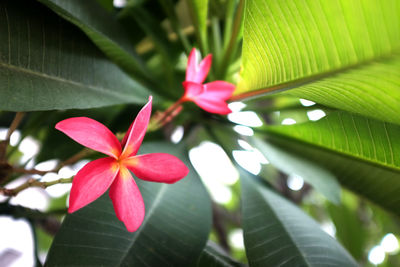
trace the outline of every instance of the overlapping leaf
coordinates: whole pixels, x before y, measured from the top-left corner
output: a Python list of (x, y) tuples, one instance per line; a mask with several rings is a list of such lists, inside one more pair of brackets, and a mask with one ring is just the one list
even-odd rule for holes
[(299, 157), (279, 148), (271, 143), (265, 142), (259, 139), (252, 139), (254, 146), (258, 148), (270, 162), (272, 164), (283, 172), (289, 175), (293, 174), (301, 176), (304, 180), (310, 184), (318, 191), (331, 201), (336, 204), (340, 203), (340, 194), (341, 196), (340, 186), (335, 177), (332, 173), (312, 162), (306, 159)]
[(128, 77), (116, 66), (105, 58), (101, 52), (96, 48), (88, 38), (73, 26), (62, 20), (46, 8), (34, 1), (10, 0), (5, 0), (0, 2), (0, 35), (3, 41), (0, 45), (0, 110), (23, 111), (77, 108), (89, 108), (122, 103), (141, 103), (146, 101), (150, 93), (143, 87)]
[(230, 258), (225, 252), (214, 243), (212, 241), (208, 241), (206, 246), (197, 261), (193, 266), (194, 267), (242, 267), (246, 265), (237, 262)]
[[(211, 224), (211, 206), (209, 197), (192, 167), (188, 176), (174, 185), (145, 182), (141, 180), (137, 181), (146, 205), (146, 216), (139, 230), (134, 233), (127, 232), (123, 224), (116, 218), (111, 201), (106, 194), (88, 206), (66, 217), (60, 230), (55, 238), (48, 256), (47, 264), (50, 266), (79, 265), (136, 266), (188, 266), (198, 258), (207, 240)], [(159, 152), (172, 153), (179, 157), (189, 166), (188, 160), (184, 160), (184, 154), (171, 145), (160, 143), (142, 144), (139, 154)]]
[(397, 156), (400, 152), (400, 126), (375, 120), (344, 112), (337, 112), (329, 115), (319, 121), (287, 126), (279, 126), (269, 127), (267, 131), (269, 135), (268, 141), (283, 150), (319, 165), (333, 173), (343, 185), (365, 197), (400, 215), (400, 198), (398, 193), (400, 189), (400, 160)]
[(400, 124), (400, 54), (400, 3), (395, 0), (382, 1), (376, 0), (367, 0), (363, 1), (353, 0), (322, 1), (318, 0), (306, 1), (275, 0), (269, 1), (255, 0), (246, 2), (243, 53), (243, 68), (240, 82), (236, 93), (244, 97), (278, 90), (286, 90), (289, 94), (321, 103), (326, 105), (394, 123)]
[(243, 171), (241, 175), (242, 205), (244, 239), (246, 247), (246, 253), (251, 266), (358, 266), (348, 253), (340, 244), (321, 229), (317, 223), (305, 214), (297, 207), (262, 184), (255, 180)]
[(116, 18), (106, 11), (94, 0), (84, 0), (86, 1), (74, 0), (65, 1), (61, 0), (38, 0), (50, 8), (62, 17), (79, 27), (107, 56), (118, 64), (126, 71), (134, 77), (143, 78), (149, 78), (149, 74), (144, 63), (134, 50), (132, 42), (128, 34), (124, 29), (122, 25), (117, 22)]

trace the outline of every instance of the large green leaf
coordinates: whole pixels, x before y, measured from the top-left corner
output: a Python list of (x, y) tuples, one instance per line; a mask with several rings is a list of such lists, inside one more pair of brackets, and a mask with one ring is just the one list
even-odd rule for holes
[(400, 155), (400, 126), (375, 120), (344, 112), (335, 112), (318, 121), (288, 126), (273, 126), (267, 128), (268, 141), (281, 149), (315, 163), (325, 168), (335, 175), (342, 184), (352, 190), (394, 212), (400, 215), (400, 197), (398, 193), (400, 189), (400, 160), (396, 155)]
[[(49, 253), (47, 262), (48, 266), (83, 265), (97, 266), (101, 265), (112, 266), (187, 266), (197, 259), (206, 243), (211, 225), (211, 206), (209, 196), (192, 167), (187, 177), (173, 185), (147, 182), (140, 180), (136, 180), (144, 199), (146, 207), (146, 216), (139, 230), (134, 233), (127, 232), (123, 224), (116, 218), (112, 204), (107, 194), (86, 207), (72, 214), (67, 215), (60, 230), (56, 236)], [(190, 166), (183, 152), (171, 145), (163, 143), (145, 143), (138, 154), (160, 152), (172, 153), (184, 161), (186, 165)]]
[(59, 15), (77, 26), (110, 58), (122, 67), (128, 73), (134, 77), (139, 77), (151, 78), (144, 63), (136, 53), (134, 49), (132, 41), (122, 25), (118, 23), (115, 17), (110, 13), (105, 10), (94, 0), (71, 0), (67, 1), (59, 0), (38, 0), (49, 7)]
[(246, 173), (241, 172), (242, 207), (244, 238), (246, 249), (246, 253), (251, 266), (357, 266), (355, 262), (343, 247), (335, 240), (322, 230), (318, 224), (304, 213), (297, 207)]
[(257, 147), (272, 164), (283, 172), (289, 175), (294, 174), (301, 176), (305, 181), (309, 183), (318, 191), (331, 201), (337, 205), (340, 201), (340, 197), (341, 193), (340, 186), (334, 175), (330, 172), (314, 163), (308, 160), (289, 153), (270, 143), (262, 141), (261, 139), (253, 138), (252, 141), (255, 147)]
[(400, 123), (400, 46), (400, 5), (398, 0), (335, 0), (331, 1), (313, 0), (309, 1), (299, 0), (246, 1), (245, 16), (243, 54), (243, 68), (240, 82), (236, 93), (243, 97), (275, 91), (287, 90), (286, 92), (297, 97), (306, 98), (333, 107), (395, 123)]
[(147, 90), (132, 80), (117, 67), (106, 59), (87, 37), (73, 26), (62, 20), (40, 4), (33, 1), (13, 0), (5, 0), (0, 2), (0, 35), (3, 41), (0, 45), (0, 110), (22, 111), (79, 108), (89, 108), (122, 103), (141, 103), (145, 102), (149, 94)]

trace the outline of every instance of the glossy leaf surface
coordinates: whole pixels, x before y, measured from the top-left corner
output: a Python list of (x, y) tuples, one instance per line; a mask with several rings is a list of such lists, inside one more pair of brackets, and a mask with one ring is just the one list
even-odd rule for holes
[(322, 230), (316, 222), (301, 211), (300, 209), (247, 174), (242, 172), (241, 177), (242, 204), (244, 239), (246, 247), (246, 252), (250, 266), (358, 266), (348, 253), (339, 243)]
[[(67, 215), (60, 230), (55, 238), (48, 256), (47, 264), (50, 266), (55, 265), (85, 265), (140, 266), (188, 266), (199, 256), (207, 240), (211, 224), (211, 206), (209, 197), (194, 170), (192, 169), (187, 177), (173, 185), (146, 182), (138, 179), (136, 180), (145, 202), (146, 214), (144, 221), (140, 228), (134, 233), (127, 232), (124, 226), (116, 217), (110, 200), (107, 194), (103, 195), (99, 200), (77, 212)], [(168, 144), (160, 143), (143, 143), (139, 154), (145, 153), (166, 152), (174, 154), (183, 160), (185, 156), (181, 151)], [(184, 162), (189, 165), (188, 160)]]
[(398, 192), (400, 188), (400, 163), (397, 156), (400, 152), (400, 142), (398, 138), (400, 131), (400, 126), (374, 120), (343, 112), (338, 112), (331, 114), (317, 122), (310, 122), (296, 125), (271, 127), (266, 131), (270, 135), (268, 141), (288, 152), (313, 162), (333, 173), (344, 186), (399, 215), (400, 213), (400, 198)]
[(33, 1), (9, 0), (0, 2), (1, 21), (0, 26), (0, 35), (3, 41), (0, 46), (0, 109), (12, 111), (24, 111), (77, 108), (89, 108), (124, 103), (144, 103), (150, 93), (143, 87), (131, 79), (116, 66), (105, 58), (86, 36), (74, 27), (61, 19), (46, 8)]
[(359, 1), (355, 0), (323, 1), (279, 0), (267, 1), (255, 0), (246, 2), (243, 53), (243, 68), (240, 82), (236, 94), (248, 96), (284, 90), (289, 94), (314, 101), (332, 107), (345, 110), (390, 122), (399, 124), (400, 100), (400, 16), (400, 3), (395, 0), (382, 1), (376, 0)]

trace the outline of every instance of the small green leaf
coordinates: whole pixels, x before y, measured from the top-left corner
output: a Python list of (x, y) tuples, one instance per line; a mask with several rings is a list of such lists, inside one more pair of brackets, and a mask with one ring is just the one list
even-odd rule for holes
[[(211, 226), (211, 203), (207, 193), (194, 170), (190, 167), (190, 174), (182, 180), (172, 185), (147, 182), (137, 179), (136, 180), (143, 197), (146, 208), (146, 216), (143, 223), (135, 233), (129, 233), (123, 224), (117, 218), (107, 193), (86, 207), (72, 214), (67, 215), (60, 230), (56, 236), (49, 252), (46, 264), (50, 266), (80, 265), (133, 266), (187, 266), (197, 259), (205, 245)], [(187, 166), (190, 166), (183, 152), (174, 146), (164, 143), (144, 143), (141, 148), (139, 154), (160, 152), (171, 153), (183, 160)]]
[(317, 223), (305, 214), (297, 207), (261, 183), (256, 181), (255, 178), (241, 171), (242, 205), (244, 239), (246, 247), (246, 251), (250, 266), (357, 266), (356, 262), (340, 244), (321, 229)]

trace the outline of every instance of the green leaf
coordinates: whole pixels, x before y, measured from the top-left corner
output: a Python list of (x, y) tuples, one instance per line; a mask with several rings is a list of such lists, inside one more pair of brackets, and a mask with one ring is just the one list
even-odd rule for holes
[(358, 266), (344, 248), (335, 240), (322, 230), (318, 224), (304, 213), (297, 207), (262, 184), (246, 173), (242, 172), (241, 177), (243, 226), (246, 251), (250, 266)]
[(255, 147), (259, 149), (270, 162), (272, 164), (283, 172), (289, 175), (294, 174), (301, 176), (304, 180), (310, 184), (318, 191), (331, 201), (336, 204), (340, 203), (340, 199), (341, 191), (340, 186), (334, 175), (330, 172), (314, 163), (308, 160), (289, 153), (287, 151), (283, 150), (271, 143), (265, 142), (257, 138), (253, 138), (252, 141)]
[(356, 260), (362, 260), (365, 253), (365, 248), (367, 244), (368, 238), (371, 235), (363, 224), (361, 217), (354, 214), (358, 214), (356, 208), (353, 209), (347, 205), (345, 198), (342, 203), (344, 205), (337, 206), (330, 204), (326, 205), (326, 210), (327, 210), (331, 219), (335, 226), (336, 232), (335, 236), (352, 255)]
[(124, 103), (142, 103), (146, 101), (150, 93), (143, 87), (132, 80), (117, 67), (106, 59), (87, 37), (74, 27), (65, 22), (41, 5), (33, 1), (11, 0), (0, 2), (0, 35), (3, 41), (0, 45), (0, 109), (12, 111), (24, 111), (79, 108), (89, 108)]
[(400, 124), (400, 60), (400, 3), (396, 0), (381, 1), (377, 0), (343, 0), (329, 1), (275, 0), (269, 1), (255, 0), (246, 2), (243, 53), (243, 67), (241, 78), (236, 93), (243, 97), (265, 93), (286, 90), (287, 94), (311, 100), (332, 107), (361, 114), (389, 122)]
[[(187, 266), (197, 259), (205, 245), (211, 226), (211, 205), (209, 196), (192, 167), (187, 177), (173, 185), (147, 182), (138, 179), (136, 180), (142, 194), (146, 208), (146, 216), (142, 225), (135, 233), (128, 233), (123, 223), (117, 219), (111, 202), (107, 193), (86, 207), (72, 214), (67, 215), (60, 230), (54, 240), (47, 259), (47, 265), (51, 266), (58, 265), (87, 265), (96, 266), (100, 265), (115, 266)], [(144, 143), (141, 148), (139, 154), (159, 152), (171, 153), (183, 160), (188, 167), (190, 165), (183, 152), (172, 145), (164, 143)]]
[(311, 161), (326, 169), (335, 175), (341, 184), (361, 195), (400, 215), (400, 197), (398, 193), (400, 189), (400, 160), (396, 155), (400, 155), (400, 126), (375, 120), (344, 112), (335, 112), (318, 121), (286, 126), (276, 126), (268, 127), (266, 132), (269, 136), (268, 141), (283, 150), (307, 160)]
[(245, 266), (245, 265), (238, 262), (237, 262), (229, 257), (218, 245), (211, 241), (208, 241), (206, 246), (197, 261), (193, 266), (194, 267), (236, 267)]
[(190, 11), (194, 26), (195, 26), (197, 37), (199, 44), (199, 45), (204, 57), (208, 52), (208, 47), (207, 30), (208, 8), (208, 0), (188, 0), (187, 2), (189, 6), (189, 11)]
[(135, 51), (132, 41), (127, 33), (122, 26), (111, 13), (105, 10), (94, 0), (71, 0), (67, 1), (59, 0), (38, 0), (65, 19), (74, 24), (82, 30), (106, 55), (125, 70), (129, 74), (140, 79), (146, 78), (151, 79), (147, 69), (144, 63)]

